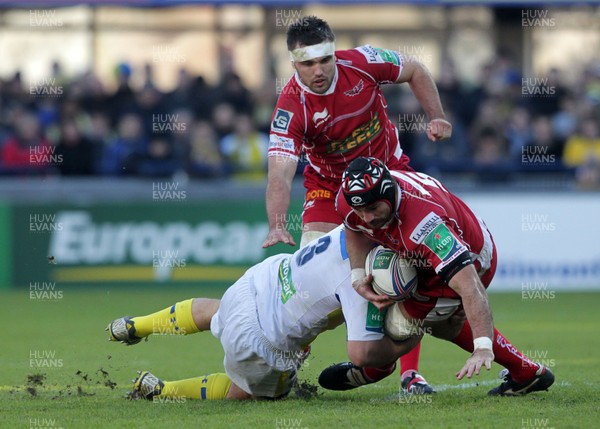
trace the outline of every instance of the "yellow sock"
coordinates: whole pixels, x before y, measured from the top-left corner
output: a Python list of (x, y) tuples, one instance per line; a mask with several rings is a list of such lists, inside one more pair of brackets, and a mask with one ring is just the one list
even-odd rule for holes
[(136, 317), (132, 318), (136, 331), (136, 336), (141, 338), (153, 334), (180, 334), (185, 335), (200, 332), (193, 319), (192, 306), (193, 299), (183, 301), (179, 302), (172, 306), (146, 316)]
[(161, 392), (157, 397), (162, 398), (175, 398), (179, 399), (184, 398), (208, 400), (218, 400), (225, 399), (232, 383), (226, 374), (222, 373), (216, 373), (199, 377), (175, 381), (165, 381), (164, 386)]

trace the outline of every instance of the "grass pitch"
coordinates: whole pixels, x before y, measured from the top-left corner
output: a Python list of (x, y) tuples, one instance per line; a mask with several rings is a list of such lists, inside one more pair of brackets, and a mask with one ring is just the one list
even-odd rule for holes
[[(162, 288), (93, 290), (65, 289), (60, 296), (33, 299), (25, 289), (1, 293), (3, 320), (0, 378), (0, 427), (59, 428), (295, 428), (331, 428), (343, 425), (349, 428), (407, 427), (430, 428), (574, 428), (597, 427), (599, 389), (600, 337), (597, 332), (600, 322), (598, 293), (557, 294), (539, 299), (530, 299), (519, 294), (492, 294), (491, 299), (496, 326), (520, 349), (553, 369), (557, 380), (549, 392), (538, 392), (522, 398), (492, 398), (485, 396), (488, 390), (500, 383), (497, 374), (501, 367), (495, 364), (492, 370), (470, 380), (457, 381), (454, 376), (468, 355), (453, 344), (428, 337), (424, 339), (420, 369), (437, 391), (436, 395), (421, 397), (399, 396), (399, 377), (397, 373), (379, 383), (348, 392), (330, 392), (319, 388), (315, 397), (306, 399), (293, 392), (287, 400), (271, 402), (182, 401), (161, 403), (123, 400), (137, 369), (148, 369), (163, 379), (179, 379), (222, 371), (222, 353), (219, 342), (208, 332), (188, 336), (152, 336), (149, 341), (130, 347), (108, 342), (104, 327), (118, 316), (146, 314), (193, 296), (219, 297), (224, 289), (166, 287)], [(301, 380), (314, 385), (321, 369), (333, 363), (346, 360), (344, 327), (325, 333), (313, 344), (312, 353), (301, 373)]]

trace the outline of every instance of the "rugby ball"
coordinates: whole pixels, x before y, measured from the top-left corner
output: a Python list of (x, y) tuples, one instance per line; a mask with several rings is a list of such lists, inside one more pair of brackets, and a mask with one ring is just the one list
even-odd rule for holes
[(396, 301), (402, 301), (411, 297), (417, 286), (417, 273), (415, 267), (406, 260), (402, 259), (397, 252), (391, 250), (379, 245), (370, 251), (365, 262), (365, 270), (367, 275), (371, 274), (373, 277), (372, 285), (375, 292), (389, 297)]

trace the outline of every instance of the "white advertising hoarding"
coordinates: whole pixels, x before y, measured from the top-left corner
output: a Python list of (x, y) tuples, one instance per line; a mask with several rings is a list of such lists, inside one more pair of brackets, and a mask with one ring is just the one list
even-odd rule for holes
[(585, 290), (600, 289), (600, 195), (596, 193), (494, 193), (458, 194), (485, 221), (492, 234), (498, 250), (498, 269), (490, 290), (496, 291)]

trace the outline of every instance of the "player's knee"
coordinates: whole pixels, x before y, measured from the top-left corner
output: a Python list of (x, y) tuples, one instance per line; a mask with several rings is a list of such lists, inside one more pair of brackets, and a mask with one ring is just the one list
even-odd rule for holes
[(226, 396), (225, 399), (230, 400), (242, 400), (253, 399), (253, 397), (250, 393), (246, 392), (239, 387), (233, 383), (232, 383)]
[(192, 303), (192, 315), (194, 322), (200, 331), (205, 331), (210, 329), (210, 324), (212, 318), (219, 308), (220, 304), (220, 299), (200, 298), (195, 298)]

